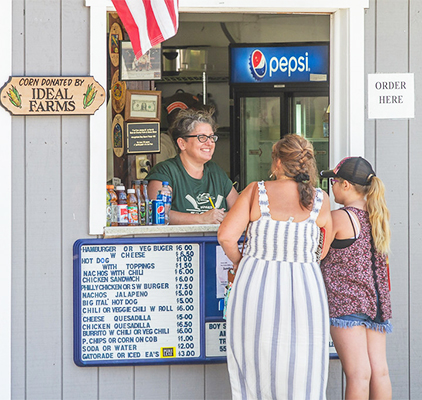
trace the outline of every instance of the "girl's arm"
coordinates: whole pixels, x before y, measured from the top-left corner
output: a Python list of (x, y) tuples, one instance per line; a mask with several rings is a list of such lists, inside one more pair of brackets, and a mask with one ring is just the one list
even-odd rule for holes
[(323, 203), (319, 214), (316, 222), (319, 227), (324, 229), (325, 239), (324, 237), (324, 242), (321, 255), (322, 260), (327, 254), (329, 250), (331, 244), (334, 238), (333, 226), (332, 217), (330, 209), (330, 202), (329, 197), (326, 192), (323, 192)]
[(242, 234), (245, 230), (250, 220), (250, 214), (251, 204), (253, 197), (253, 191), (257, 184), (254, 182), (247, 186), (247, 188), (243, 191), (229, 211), (221, 224), (217, 234), (218, 240), (228, 258), (233, 262), (234, 268), (236, 270), (241, 258), (241, 255), (238, 246), (238, 242)]

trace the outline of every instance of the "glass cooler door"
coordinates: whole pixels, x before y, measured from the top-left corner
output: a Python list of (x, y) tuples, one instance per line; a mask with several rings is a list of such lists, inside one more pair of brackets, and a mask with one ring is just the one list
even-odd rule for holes
[(240, 130), (241, 160), (242, 180), (241, 184), (242, 188), (246, 187), (251, 181), (268, 180), (271, 167), (271, 152), (272, 146), (280, 137), (280, 125), (281, 121), (280, 112), (280, 97), (242, 97), (240, 100)]

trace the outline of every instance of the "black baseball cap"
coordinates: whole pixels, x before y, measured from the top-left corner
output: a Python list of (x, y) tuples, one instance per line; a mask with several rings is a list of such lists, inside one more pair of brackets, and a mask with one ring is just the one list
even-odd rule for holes
[(327, 178), (334, 177), (338, 177), (353, 183), (365, 186), (370, 185), (371, 178), (376, 175), (371, 165), (368, 161), (361, 157), (346, 157), (338, 163), (338, 165), (332, 170), (325, 170), (320, 172), (321, 177)]

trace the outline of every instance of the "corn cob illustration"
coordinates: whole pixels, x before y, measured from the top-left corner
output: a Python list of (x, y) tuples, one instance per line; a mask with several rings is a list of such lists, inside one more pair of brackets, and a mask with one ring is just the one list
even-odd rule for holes
[(85, 95), (84, 93), (83, 103), (84, 107), (83, 108), (85, 109), (90, 106), (93, 102), (95, 98), (97, 92), (95, 89), (95, 85), (94, 87), (92, 82), (91, 84), (87, 86), (87, 89)]
[(7, 94), (11, 103), (15, 106), (21, 108), (22, 108), (21, 102), (21, 98), (16, 87), (12, 85)]

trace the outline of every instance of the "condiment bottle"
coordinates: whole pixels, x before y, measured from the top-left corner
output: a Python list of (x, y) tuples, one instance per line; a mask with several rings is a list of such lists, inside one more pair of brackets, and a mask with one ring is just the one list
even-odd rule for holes
[(114, 185), (106, 185), (107, 191), (107, 226), (117, 226), (118, 224), (117, 217), (118, 219), (118, 210), (117, 195), (115, 191), (114, 190)]
[(141, 190), (141, 180), (136, 180), (132, 181), (132, 187), (135, 191), (135, 194), (137, 198), (138, 214), (138, 224), (141, 225), (145, 225), (145, 223), (142, 224), (141, 211), (141, 205), (143, 198), (143, 196)]
[(120, 226), (127, 226), (128, 224), (128, 213), (127, 202), (127, 198), (124, 186), (117, 186), (116, 188), (116, 192), (118, 199), (118, 218), (117, 218), (119, 227)]
[(135, 194), (135, 189), (128, 189), (127, 192), (128, 193), (127, 198), (128, 220), (128, 225), (133, 226), (139, 225), (138, 220), (138, 202), (137, 198)]

